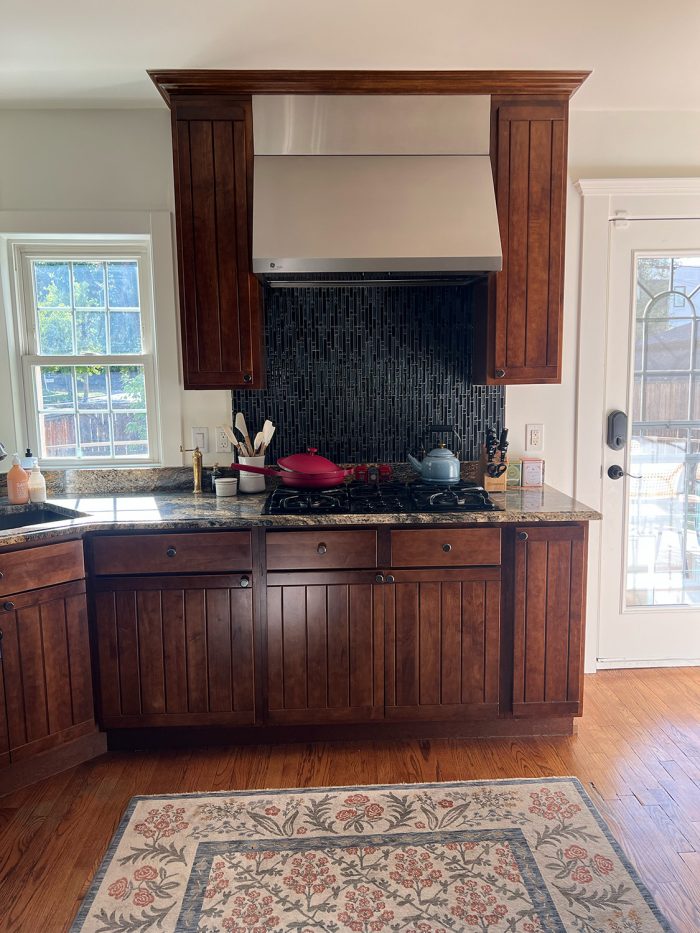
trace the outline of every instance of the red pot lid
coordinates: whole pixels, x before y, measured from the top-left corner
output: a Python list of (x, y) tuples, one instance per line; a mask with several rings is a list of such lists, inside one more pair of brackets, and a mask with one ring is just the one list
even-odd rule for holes
[(309, 447), (307, 453), (298, 453), (278, 460), (278, 464), (281, 468), (302, 474), (314, 475), (317, 474), (327, 474), (341, 471), (339, 467), (326, 458), (317, 455), (317, 449)]

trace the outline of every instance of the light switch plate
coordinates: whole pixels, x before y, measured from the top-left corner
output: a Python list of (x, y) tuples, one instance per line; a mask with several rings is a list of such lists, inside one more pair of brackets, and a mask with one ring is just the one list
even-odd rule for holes
[(193, 427), (191, 430), (191, 448), (198, 447), (202, 453), (209, 453), (209, 427)]
[(526, 424), (526, 443), (525, 445), (526, 451), (543, 451), (544, 447), (544, 424)]

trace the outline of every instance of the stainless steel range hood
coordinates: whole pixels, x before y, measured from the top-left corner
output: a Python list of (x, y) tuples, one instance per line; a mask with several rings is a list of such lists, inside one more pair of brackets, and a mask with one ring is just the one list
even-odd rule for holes
[(293, 97), (254, 97), (255, 152), (253, 218), (253, 271), (258, 274), (344, 273), (468, 273), (498, 271), (502, 266), (500, 239), (488, 147), (489, 97)]

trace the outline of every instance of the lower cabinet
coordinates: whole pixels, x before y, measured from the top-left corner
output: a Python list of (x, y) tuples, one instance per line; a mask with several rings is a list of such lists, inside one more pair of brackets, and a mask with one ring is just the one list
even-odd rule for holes
[(5, 595), (0, 600), (0, 619), (3, 685), (5, 711), (0, 708), (0, 761), (4, 755), (13, 763), (64, 744), (95, 730), (93, 707), (92, 678), (84, 580), (29, 591), (16, 595)]
[(98, 656), (100, 722), (103, 728), (202, 725), (248, 725), (255, 721), (253, 626), (253, 590), (249, 574), (220, 574), (195, 576), (103, 578), (96, 581), (94, 622)]
[(385, 706), (387, 718), (410, 720), (438, 720), (496, 718), (499, 709), (500, 567), (484, 567), (435, 571), (391, 571), (386, 578), (389, 582), (384, 586), (385, 642)]
[(519, 528), (515, 533), (514, 590), (513, 714), (517, 717), (577, 716), (582, 714), (586, 543), (587, 528), (583, 525), (570, 526), (558, 525)]
[(326, 723), (374, 720), (384, 716), (383, 660), (384, 656), (384, 588), (376, 583), (376, 571), (268, 573), (266, 642), (267, 682), (267, 721), (271, 723)]

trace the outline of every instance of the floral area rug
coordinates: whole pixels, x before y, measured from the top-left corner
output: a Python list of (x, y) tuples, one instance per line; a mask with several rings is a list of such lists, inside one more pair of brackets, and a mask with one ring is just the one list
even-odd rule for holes
[(649, 933), (670, 929), (576, 779), (548, 779), (216, 793), (133, 798), (72, 929), (76, 933), (144, 933), (170, 931), (201, 933), (306, 933), (310, 931), (369, 933), (443, 933), (472, 930), (481, 933), (543, 933), (548, 930), (587, 933)]

